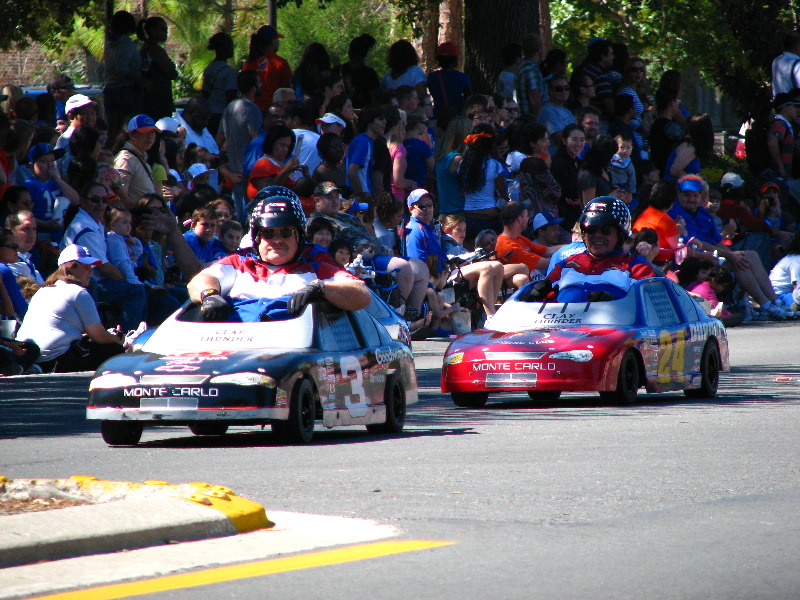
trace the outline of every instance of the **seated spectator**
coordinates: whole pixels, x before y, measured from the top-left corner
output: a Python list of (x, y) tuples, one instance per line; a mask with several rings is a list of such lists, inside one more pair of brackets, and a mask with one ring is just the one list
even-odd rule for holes
[(44, 143), (34, 145), (29, 151), (28, 157), (33, 173), (33, 177), (25, 181), (24, 185), (29, 192), (33, 203), (33, 212), (37, 220), (37, 227), (40, 240), (50, 240), (57, 242), (61, 239), (63, 228), (61, 216), (67, 204), (78, 204), (78, 194), (61, 176), (56, 165), (56, 160), (65, 154), (63, 149), (54, 149), (52, 145)]
[(232, 219), (224, 222), (219, 228), (219, 239), (226, 254), (230, 254), (237, 253), (244, 233), (242, 225), (237, 221)]
[(529, 217), (528, 210), (520, 203), (512, 201), (504, 206), (501, 211), (501, 216), (503, 224), (503, 232), (498, 236), (495, 248), (496, 255), (511, 264), (522, 264), (526, 266), (528, 275), (532, 275), (533, 271), (546, 269), (549, 263), (548, 259), (558, 248), (536, 244), (522, 234), (528, 227)]
[(309, 241), (318, 245), (327, 250), (331, 244), (335, 234), (334, 226), (328, 219), (322, 216), (317, 216), (310, 219), (307, 224), (306, 231), (306, 237)]
[(399, 254), (400, 248), (400, 239), (398, 233), (398, 228), (402, 222), (404, 214), (404, 205), (391, 194), (385, 193), (380, 195), (376, 198), (375, 207), (376, 217), (373, 223), (376, 238), (395, 255)]
[(654, 229), (646, 227), (634, 232), (628, 241), (631, 247), (629, 251), (633, 256), (640, 256), (650, 262), (655, 272), (656, 276), (665, 277), (664, 271), (658, 266), (654, 262), (659, 253), (659, 240), (657, 232)]
[(200, 208), (193, 211), (191, 221), (191, 229), (184, 234), (184, 237), (195, 254), (204, 265), (214, 262), (220, 254), (226, 254), (225, 251), (216, 235), (217, 227), (217, 219), (214, 213), (208, 208)]
[(17, 334), (17, 340), (34, 342), (42, 351), (37, 363), (43, 372), (67, 372), (93, 370), (109, 358), (123, 351), (123, 337), (108, 332), (101, 322), (95, 301), (86, 289), (90, 283), (93, 267), (102, 264), (102, 260), (91, 255), (87, 248), (70, 244), (62, 251), (58, 259), (58, 269), (47, 280), (42, 288), (34, 295), (25, 319)]
[(104, 220), (107, 232), (106, 236), (107, 254), (110, 262), (118, 268), (128, 282), (134, 285), (143, 285), (135, 272), (135, 268), (144, 251), (141, 243), (136, 237), (131, 236), (132, 228), (132, 215), (127, 209), (110, 207), (107, 211)]
[(23, 210), (9, 214), (4, 223), (13, 233), (13, 242), (18, 245), (17, 254), (17, 261), (8, 265), (15, 276), (23, 276), (31, 278), (34, 282), (40, 285), (44, 283), (43, 277), (34, 263), (31, 251), (35, 245), (37, 237), (36, 221), (33, 213), (28, 210)]
[[(417, 189), (409, 194), (408, 201), (411, 217), (405, 232), (407, 254), (424, 262), (430, 257), (438, 257), (439, 270), (444, 270), (447, 256), (441, 246), (437, 232), (432, 225), (433, 217), (433, 196), (424, 189)], [(496, 260), (474, 262), (457, 269), (457, 278), (464, 278), (471, 288), (477, 289), (479, 298), (487, 317), (496, 313), (496, 305), (503, 278), (503, 266)]]
[(654, 229), (659, 237), (656, 247), (660, 249), (655, 260), (660, 263), (674, 260), (676, 251), (681, 244), (678, 226), (675, 220), (668, 212), (673, 206), (676, 193), (676, 187), (672, 181), (661, 181), (654, 186), (647, 199), (643, 198), (634, 214), (633, 231), (639, 231), (646, 228)]
[(345, 155), (345, 147), (341, 136), (334, 133), (327, 133), (321, 135), (317, 143), (317, 150), (322, 160), (311, 175), (315, 185), (329, 180), (342, 189), (347, 189), (347, 176), (343, 160)]
[(16, 279), (14, 272), (10, 269), (9, 265), (17, 262), (18, 258), (17, 251), (19, 248), (18, 244), (14, 242), (14, 234), (9, 228), (0, 228), (0, 279), (4, 288), (10, 299), (13, 310), (13, 316), (17, 321), (21, 321), (24, 317), (28, 308), (28, 303), (23, 296)]
[[(143, 287), (129, 284), (119, 269), (108, 260), (106, 239), (103, 218), (108, 204), (108, 193), (105, 187), (96, 182), (87, 185), (81, 193), (79, 209), (65, 231), (61, 244), (63, 249), (76, 243), (89, 249), (88, 253), (95, 260), (100, 260), (94, 280), (94, 292), (98, 301), (114, 304), (120, 311), (120, 324), (125, 332), (137, 329), (146, 316), (145, 292)], [(92, 277), (92, 269), (87, 271)]]
[(772, 285), (775, 292), (785, 305), (791, 307), (793, 311), (800, 309), (800, 264), (800, 236), (796, 236), (792, 243), (787, 249), (787, 254), (777, 262), (770, 272), (769, 277)]
[(347, 265), (351, 263), (354, 257), (352, 247), (346, 242), (342, 240), (333, 240), (328, 247), (328, 252), (338, 266), (344, 269)]

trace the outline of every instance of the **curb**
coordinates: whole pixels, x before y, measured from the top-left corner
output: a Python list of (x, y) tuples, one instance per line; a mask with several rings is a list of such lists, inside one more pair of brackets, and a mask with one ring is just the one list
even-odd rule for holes
[(0, 568), (51, 560), (189, 541), (228, 536), (273, 526), (262, 505), (238, 496), (228, 488), (199, 482), (175, 485), (162, 481), (146, 481), (142, 483), (103, 481), (87, 476), (74, 476), (68, 479), (10, 479), (0, 476), (0, 499), (65, 498), (84, 500), (90, 504), (54, 510), (0, 516)]

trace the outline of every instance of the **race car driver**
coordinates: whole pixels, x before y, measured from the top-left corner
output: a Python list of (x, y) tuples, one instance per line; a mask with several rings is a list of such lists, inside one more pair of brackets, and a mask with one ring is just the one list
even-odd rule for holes
[(260, 191), (250, 215), (250, 224), (254, 245), (253, 254), (234, 254), (224, 258), (198, 273), (188, 284), (190, 299), (199, 304), (203, 320), (213, 322), (234, 321), (247, 322), (284, 319), (299, 315), (310, 302), (323, 299), (344, 310), (364, 309), (370, 302), (371, 296), (363, 281), (339, 268), (328, 255), (313, 244), (305, 242), (305, 217), (299, 200), (293, 192), (279, 186), (271, 186)]
[(545, 280), (532, 285), (524, 300), (539, 301), (555, 300), (559, 302), (578, 302), (612, 300), (625, 296), (633, 281), (655, 276), (654, 268), (646, 259), (626, 253), (621, 247), (630, 234), (630, 213), (626, 205), (619, 199), (608, 196), (602, 196), (594, 199), (586, 205), (579, 220), (582, 238), (586, 246), (586, 251), (565, 258), (558, 262)]

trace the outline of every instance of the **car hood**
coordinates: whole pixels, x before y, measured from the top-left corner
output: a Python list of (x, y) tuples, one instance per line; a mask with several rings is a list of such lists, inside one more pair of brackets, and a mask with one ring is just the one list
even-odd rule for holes
[(473, 350), (513, 353), (524, 349), (547, 351), (582, 347), (588, 344), (594, 344), (615, 347), (631, 337), (631, 329), (617, 326), (584, 326), (576, 328), (554, 328), (530, 330), (509, 333), (483, 330), (475, 331), (453, 341), (446, 351), (446, 355)]

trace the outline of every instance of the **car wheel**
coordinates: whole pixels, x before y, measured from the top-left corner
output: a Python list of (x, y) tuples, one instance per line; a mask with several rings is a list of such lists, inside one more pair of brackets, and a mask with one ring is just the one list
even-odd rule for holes
[(101, 434), (103, 439), (108, 445), (115, 446), (132, 446), (137, 445), (141, 438), (143, 430), (143, 425), (141, 422), (123, 421), (115, 421), (103, 420), (101, 423)]
[(701, 384), (699, 388), (684, 390), (684, 394), (688, 397), (695, 398), (714, 398), (717, 394), (721, 364), (719, 351), (714, 341), (710, 340), (705, 345), (701, 359), (700, 372), (701, 370)]
[(549, 402), (557, 401), (560, 397), (562, 392), (557, 390), (555, 391), (543, 391), (529, 390), (528, 394), (531, 400), (540, 401), (551, 401)]
[(610, 392), (600, 392), (600, 395), (603, 400), (614, 404), (627, 405), (633, 404), (636, 400), (640, 382), (639, 365), (635, 351), (629, 350), (623, 356), (620, 365), (617, 382), (617, 386), (615, 390)]
[(296, 383), (291, 396), (289, 416), (288, 421), (277, 421), (272, 424), (272, 430), (283, 443), (306, 444), (312, 440), (314, 431), (316, 406), (314, 387), (308, 379), (301, 379)]
[(451, 397), (453, 402), (456, 406), (466, 408), (480, 408), (485, 406), (488, 399), (488, 393), (484, 392), (452, 392)]
[(189, 425), (190, 430), (194, 435), (201, 436), (220, 436), (225, 434), (229, 428), (228, 424), (216, 422), (200, 422)]
[(367, 425), (367, 431), (374, 433), (401, 433), (404, 426), (406, 415), (406, 398), (404, 389), (398, 374), (390, 377), (386, 385), (384, 400), (386, 408), (386, 421), (383, 423)]

